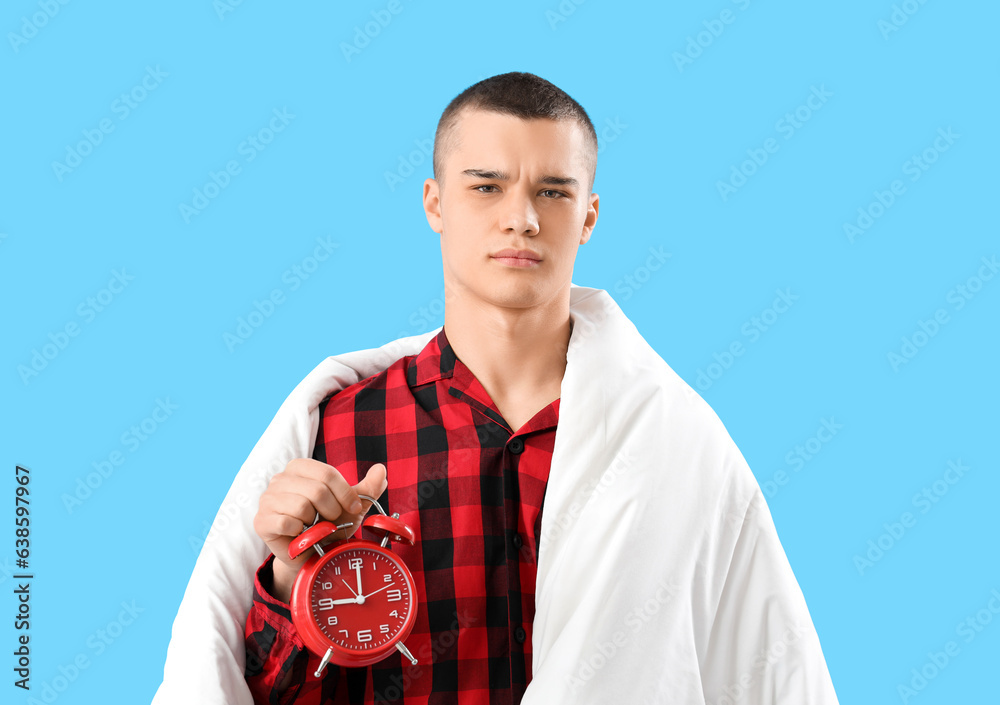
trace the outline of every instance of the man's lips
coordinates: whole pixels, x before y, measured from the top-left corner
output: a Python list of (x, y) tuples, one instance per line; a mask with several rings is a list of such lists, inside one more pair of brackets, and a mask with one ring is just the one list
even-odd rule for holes
[(510, 267), (521, 268), (531, 268), (540, 265), (541, 257), (536, 253), (529, 250), (519, 250), (511, 248), (507, 248), (496, 253), (490, 256), (497, 262)]

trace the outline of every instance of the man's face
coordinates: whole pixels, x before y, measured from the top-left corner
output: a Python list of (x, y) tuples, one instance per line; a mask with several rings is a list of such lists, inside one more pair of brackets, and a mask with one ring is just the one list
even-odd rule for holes
[[(424, 185), (424, 205), (430, 227), (440, 234), (445, 283), (448, 294), (480, 306), (525, 309), (549, 303), (569, 289), (578, 246), (588, 241), (597, 218), (598, 196), (589, 192), (591, 172), (586, 161), (587, 146), (583, 129), (573, 120), (527, 119), (478, 110), (464, 110), (459, 118), (452, 149), (444, 155), (442, 184), (429, 178)], [(508, 249), (529, 251), (537, 261), (508, 260), (495, 256)]]

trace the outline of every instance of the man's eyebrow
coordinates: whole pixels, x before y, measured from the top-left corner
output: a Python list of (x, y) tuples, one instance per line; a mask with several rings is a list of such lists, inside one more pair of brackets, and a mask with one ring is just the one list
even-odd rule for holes
[[(464, 170), (461, 174), (474, 178), (490, 180), (505, 181), (509, 181), (509, 173), (498, 170), (488, 170), (471, 168)], [(579, 187), (579, 181), (572, 177), (547, 175), (539, 178), (539, 183), (550, 185), (558, 185)]]

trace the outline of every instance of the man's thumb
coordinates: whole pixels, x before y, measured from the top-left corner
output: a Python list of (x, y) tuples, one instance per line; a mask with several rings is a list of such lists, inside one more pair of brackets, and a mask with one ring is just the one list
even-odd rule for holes
[(376, 499), (380, 497), (387, 487), (387, 470), (384, 464), (378, 463), (370, 468), (361, 483), (356, 486), (359, 493), (367, 495)]

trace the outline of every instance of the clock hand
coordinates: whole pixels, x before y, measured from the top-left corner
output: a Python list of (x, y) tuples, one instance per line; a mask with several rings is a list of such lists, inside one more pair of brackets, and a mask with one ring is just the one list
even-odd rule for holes
[(358, 597), (358, 593), (355, 593), (353, 589), (346, 583), (346, 580), (341, 580), (355, 596), (356, 599)]
[(357, 595), (361, 595), (363, 592), (362, 588), (361, 571), (360, 560), (356, 567), (357, 571)]
[(353, 598), (347, 598), (343, 599), (333, 600), (332, 605), (346, 604), (357, 604), (357, 597)]
[(390, 583), (389, 585), (383, 586), (385, 587), (379, 589), (368, 595), (364, 595), (363, 598), (366, 599), (371, 596), (394, 585), (394, 583)]

